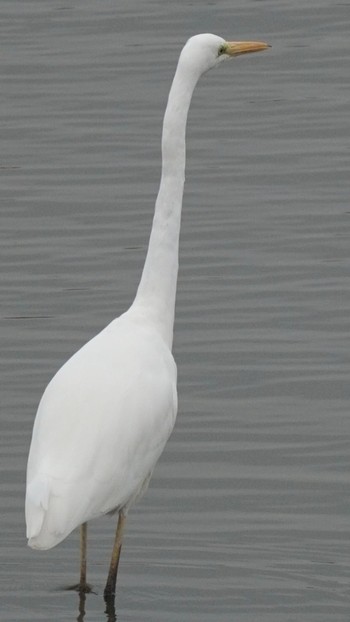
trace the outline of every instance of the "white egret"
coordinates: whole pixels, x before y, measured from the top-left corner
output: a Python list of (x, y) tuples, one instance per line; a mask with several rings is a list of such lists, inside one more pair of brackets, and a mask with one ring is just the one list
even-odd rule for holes
[(269, 46), (262, 42), (230, 42), (211, 34), (200, 34), (189, 39), (181, 53), (169, 95), (163, 126), (162, 143), (162, 174), (147, 255), (136, 297), (130, 308), (86, 344), (65, 363), (49, 383), (40, 402), (34, 425), (27, 470), (26, 515), (28, 544), (35, 549), (50, 549), (67, 537), (76, 527), (81, 526), (81, 574), (78, 588), (82, 591), (88, 590), (86, 582), (86, 522), (103, 515), (117, 511), (119, 517), (105, 593), (106, 598), (114, 594), (125, 518), (131, 505), (146, 489), (155, 466), (173, 429), (177, 411), (176, 367), (172, 353), (174, 313), (178, 265), (178, 247), (185, 167), (185, 136), (187, 115), (193, 91), (200, 76), (223, 60), (243, 54), (265, 50)]

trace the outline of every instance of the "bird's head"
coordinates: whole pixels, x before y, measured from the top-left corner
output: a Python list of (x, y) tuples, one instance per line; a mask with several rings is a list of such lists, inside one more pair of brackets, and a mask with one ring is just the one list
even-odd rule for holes
[(222, 61), (239, 55), (261, 51), (265, 50), (271, 46), (266, 43), (257, 41), (227, 41), (216, 35), (207, 33), (194, 36), (189, 39), (183, 49), (180, 60), (188, 66), (197, 71), (200, 75), (206, 71), (214, 67)]

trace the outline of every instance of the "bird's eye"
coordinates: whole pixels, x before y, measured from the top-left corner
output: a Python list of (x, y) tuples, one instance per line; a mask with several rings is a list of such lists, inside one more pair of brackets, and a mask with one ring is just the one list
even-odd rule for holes
[(226, 52), (226, 44), (222, 44), (219, 48), (218, 52), (218, 56), (220, 56)]

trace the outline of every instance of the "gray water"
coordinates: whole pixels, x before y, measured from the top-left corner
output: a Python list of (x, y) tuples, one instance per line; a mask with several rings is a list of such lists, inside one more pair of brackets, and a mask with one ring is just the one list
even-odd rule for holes
[(174, 350), (178, 364), (180, 405), (176, 428), (157, 467), (148, 493), (131, 512), (121, 562), (116, 608), (119, 622), (330, 622), (350, 620), (349, 391), (349, 210), (350, 3), (330, 0), (185, 2), (120, 0), (32, 1), (0, 2), (1, 44), (1, 290), (0, 619), (6, 621), (107, 621), (102, 595), (116, 520), (107, 518), (91, 523), (87, 576), (98, 594), (89, 594), (79, 618), (77, 594), (61, 589), (78, 578), (78, 534), (74, 534), (52, 551), (41, 553), (26, 548), (23, 508), (25, 468), (33, 421), (42, 390), (55, 371), (75, 350), (129, 305), (135, 292), (145, 254), (159, 178), (161, 121), (179, 50), (189, 35), (209, 31), (234, 39), (263, 39), (274, 46), (266, 53), (238, 59), (203, 77), (194, 96), (189, 120), (187, 178), (184, 204)]

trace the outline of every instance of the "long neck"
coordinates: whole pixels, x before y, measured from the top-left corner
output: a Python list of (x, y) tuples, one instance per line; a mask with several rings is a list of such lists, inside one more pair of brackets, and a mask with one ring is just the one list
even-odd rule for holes
[(181, 66), (180, 61), (170, 91), (163, 124), (162, 143), (162, 172), (160, 186), (156, 202), (153, 223), (146, 260), (135, 300), (132, 308), (145, 315), (159, 329), (170, 348), (172, 344), (178, 267), (178, 254), (181, 213), (185, 175), (185, 145), (186, 123), (192, 94), (199, 76), (195, 75)]

